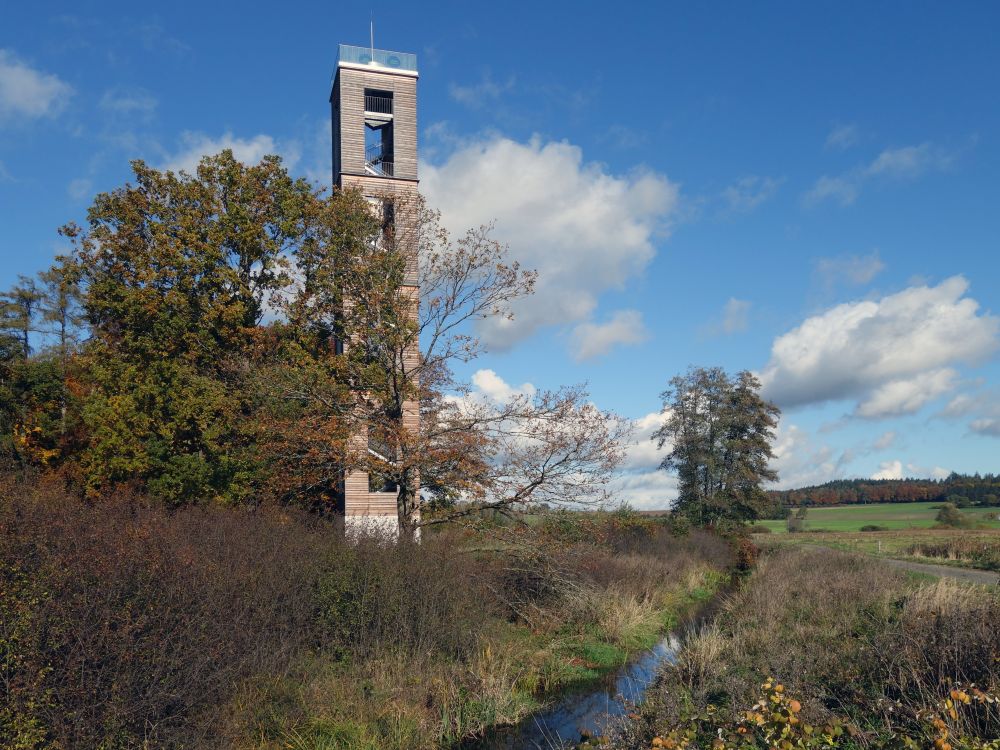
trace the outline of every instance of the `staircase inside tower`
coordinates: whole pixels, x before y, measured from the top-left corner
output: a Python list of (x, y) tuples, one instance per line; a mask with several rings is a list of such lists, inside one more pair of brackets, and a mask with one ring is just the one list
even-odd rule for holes
[(380, 177), (393, 177), (393, 165), (391, 151), (387, 152), (381, 144), (377, 144), (370, 146), (366, 146), (365, 165), (365, 170), (367, 174)]
[(392, 93), (365, 89), (365, 170), (368, 175), (380, 177), (393, 177), (393, 104)]

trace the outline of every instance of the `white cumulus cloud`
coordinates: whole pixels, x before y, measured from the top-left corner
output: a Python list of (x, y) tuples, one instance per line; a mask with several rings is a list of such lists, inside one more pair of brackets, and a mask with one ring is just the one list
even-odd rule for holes
[(911, 414), (920, 410), (923, 406), (953, 389), (959, 374), (951, 368), (944, 368), (917, 374), (912, 377), (889, 381), (875, 388), (857, 407), (858, 416), (869, 418), (879, 418)]
[(830, 401), (852, 399), (857, 402), (856, 413), (868, 417), (911, 413), (953, 386), (955, 363), (980, 364), (997, 349), (1000, 318), (980, 311), (977, 301), (966, 296), (968, 281), (958, 275), (933, 286), (914, 286), (880, 299), (841, 304), (809, 319), (774, 341), (769, 362), (761, 373), (764, 395), (785, 408)]
[(495, 221), (495, 238), (509, 244), (512, 257), (540, 274), (535, 295), (516, 304), (514, 321), (489, 320), (479, 329), (485, 343), (494, 348), (507, 348), (545, 325), (573, 323), (588, 320), (602, 291), (622, 288), (626, 281), (642, 272), (656, 252), (654, 237), (665, 232), (678, 205), (679, 187), (662, 175), (645, 171), (613, 176), (598, 162), (585, 162), (580, 148), (565, 142), (546, 142), (537, 137), (524, 144), (498, 135), (460, 145), (443, 162), (422, 164), (421, 187), (431, 206), (440, 210), (446, 227), (456, 234)]
[(968, 426), (971, 431), (980, 435), (1000, 438), (1000, 389), (993, 388), (959, 394), (952, 398), (938, 416), (949, 418), (970, 418)]
[(984, 418), (975, 419), (970, 422), (969, 426), (972, 431), (982, 435), (1000, 438), (1000, 417), (982, 417)]
[(903, 464), (899, 459), (880, 463), (878, 471), (872, 474), (871, 478), (877, 480), (897, 480), (903, 478)]
[(669, 442), (661, 448), (658, 447), (656, 441), (652, 439), (653, 434), (665, 423), (668, 415), (661, 411), (650, 413), (633, 421), (633, 434), (621, 469), (626, 472), (642, 472), (658, 468), (666, 454), (672, 449)]
[(901, 460), (896, 459), (880, 463), (878, 470), (872, 474), (871, 479), (878, 480), (896, 480), (908, 478), (921, 478), (942, 479), (947, 477), (950, 473), (948, 469), (938, 466), (926, 467), (911, 463), (904, 464)]
[(659, 470), (638, 474), (628, 474), (622, 475), (613, 481), (612, 488), (616, 499), (627, 504), (636, 510), (667, 510), (672, 506), (678, 495), (678, 481), (675, 475), (669, 474), (664, 471)]
[(63, 107), (74, 89), (55, 75), (39, 71), (20, 59), (9, 50), (0, 49), (0, 120), (12, 117), (37, 118), (57, 114)]
[(787, 489), (820, 484), (842, 476), (842, 462), (838, 461), (834, 454), (834, 450), (827, 444), (817, 442), (809, 432), (783, 419), (779, 422), (772, 448), (775, 455), (770, 467), (778, 472), (778, 480), (773, 486), (778, 489)]
[(471, 381), (478, 393), (495, 402), (501, 403), (506, 402), (515, 396), (532, 395), (536, 392), (535, 386), (528, 381), (519, 386), (511, 386), (492, 369), (482, 369), (473, 374)]
[(667, 416), (663, 411), (650, 413), (633, 421), (633, 431), (619, 475), (614, 481), (613, 488), (617, 499), (637, 509), (667, 509), (672, 505), (678, 494), (678, 484), (676, 476), (659, 468), (661, 462), (672, 447), (667, 443), (661, 450), (651, 436), (665, 423)]
[(267, 154), (277, 154), (282, 156), (287, 167), (293, 167), (299, 159), (299, 149), (294, 144), (281, 146), (270, 135), (259, 134), (249, 138), (238, 138), (230, 131), (215, 139), (203, 133), (185, 132), (181, 138), (182, 145), (180, 150), (166, 160), (162, 168), (176, 172), (182, 170), (193, 174), (203, 157), (217, 154), (226, 149), (231, 149), (237, 160), (249, 165), (255, 165)]
[(648, 338), (648, 333), (644, 325), (641, 312), (634, 310), (620, 310), (615, 312), (606, 323), (585, 322), (576, 326), (572, 334), (572, 347), (574, 358), (578, 361), (590, 360), (608, 354), (613, 347), (620, 345), (633, 345), (641, 343)]

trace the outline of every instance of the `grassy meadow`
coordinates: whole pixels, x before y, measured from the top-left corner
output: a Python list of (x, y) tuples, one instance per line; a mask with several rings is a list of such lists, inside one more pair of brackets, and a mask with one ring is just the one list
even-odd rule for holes
[(883, 556), (917, 562), (950, 565), (988, 570), (1000, 570), (1000, 528), (982, 530), (936, 529), (915, 529), (873, 532), (824, 532), (774, 535), (764, 534), (757, 537), (759, 543), (780, 546), (822, 546), (844, 551)]
[[(915, 502), (821, 507), (809, 507), (805, 521), (805, 531), (857, 532), (867, 525), (881, 526), (891, 530), (932, 528), (935, 524), (935, 517), (941, 504), (937, 502)], [(961, 511), (982, 526), (1000, 529), (1000, 520), (996, 520), (999, 508), (965, 508)], [(764, 520), (756, 523), (768, 528), (774, 533), (786, 533), (786, 524), (785, 520)]]
[[(785, 520), (759, 521), (756, 526), (768, 528), (770, 532), (755, 535), (760, 544), (822, 546), (840, 550), (921, 562), (1000, 571), (1000, 521), (996, 520), (997, 508), (965, 508), (961, 512), (973, 522), (975, 528), (963, 529), (935, 528), (935, 517), (941, 504), (936, 502), (920, 502), (808, 508), (804, 533), (788, 533)], [(880, 528), (875, 531), (861, 529), (872, 526)]]

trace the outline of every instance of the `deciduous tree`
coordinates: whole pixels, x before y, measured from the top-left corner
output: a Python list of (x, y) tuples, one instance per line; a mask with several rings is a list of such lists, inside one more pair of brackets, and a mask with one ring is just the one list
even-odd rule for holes
[[(394, 223), (387, 226), (360, 194), (338, 193), (317, 221), (316, 243), (302, 246), (296, 256), (301, 284), (285, 305), (286, 316), (300, 344), (295, 351), (310, 360), (307, 366), (286, 367), (272, 384), (311, 415), (312, 437), (300, 439), (319, 450), (286, 451), (286, 458), (310, 469), (301, 488), (328, 488), (333, 469), (361, 469), (397, 488), (397, 516), (405, 535), (422, 525), (452, 520), (482, 509), (507, 509), (531, 502), (584, 503), (602, 500), (628, 428), (624, 421), (591, 405), (581, 387), (514, 397), (499, 403), (473, 396), (467, 384), (454, 380), (453, 365), (474, 359), (484, 350), (474, 326), (490, 316), (511, 319), (511, 302), (533, 291), (535, 274), (508, 260), (506, 248), (491, 238), (489, 226), (472, 230), (454, 241), (420, 198), (383, 197), (393, 205)], [(420, 413), (419, 429), (407, 417), (414, 404)], [(337, 354), (328, 339), (344, 342), (344, 354)], [(368, 445), (350, 437), (368, 433)], [(419, 285), (419, 297), (414, 297), (413, 280)]]
[(731, 378), (722, 368), (693, 368), (688, 373), (674, 377), (662, 394), (665, 422), (652, 436), (659, 447), (669, 446), (669, 452), (660, 464), (662, 469), (676, 473), (679, 480), (679, 495), (675, 509), (701, 525), (722, 519), (753, 520), (767, 504), (767, 498), (761, 486), (763, 482), (777, 480), (777, 474), (768, 466), (773, 455), (772, 446), (779, 409), (759, 396), (760, 383), (752, 373), (744, 371)]
[(171, 504), (211, 497), (227, 500), (238, 499), (250, 490), (248, 481), (254, 470), (243, 448), (248, 441), (242, 431), (249, 410), (242, 382), (269, 294), (286, 283), (287, 253), (304, 238), (304, 214), (316, 195), (306, 181), (291, 179), (277, 157), (265, 157), (259, 165), (245, 167), (228, 151), (202, 161), (195, 175), (158, 171), (139, 161), (133, 163), (135, 183), (98, 196), (89, 211), (86, 231), (70, 226), (62, 230), (74, 243), (84, 291), (83, 304), (92, 335), (86, 350), (90, 388), (84, 413), (91, 434), (83, 460), (92, 492), (109, 482), (139, 482)]

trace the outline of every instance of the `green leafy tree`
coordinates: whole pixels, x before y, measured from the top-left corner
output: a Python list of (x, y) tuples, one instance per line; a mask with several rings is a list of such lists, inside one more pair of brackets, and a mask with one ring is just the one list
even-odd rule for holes
[(0, 468), (8, 468), (16, 462), (17, 456), (14, 435), (21, 411), (22, 403), (15, 386), (16, 375), (19, 363), (23, 362), (23, 346), (17, 337), (6, 331), (0, 331)]
[(972, 506), (973, 504), (968, 496), (956, 494), (950, 494), (947, 498), (947, 502), (954, 505), (959, 508), (967, 508)]
[(805, 520), (807, 516), (807, 510), (806, 506), (801, 506), (793, 512), (790, 512), (786, 520), (786, 528), (789, 533), (795, 533), (802, 532), (805, 527)]
[(277, 157), (265, 157), (258, 166), (245, 166), (226, 151), (202, 161), (195, 175), (158, 171), (139, 161), (133, 162), (135, 183), (98, 196), (89, 211), (86, 230), (70, 225), (62, 230), (75, 244), (75, 261), (83, 289), (83, 306), (92, 335), (84, 350), (88, 384), (84, 415), (91, 438), (82, 459), (91, 493), (110, 483), (129, 482), (144, 485), (170, 505), (202, 499), (239, 500), (251, 491), (254, 468), (250, 456), (251, 440), (244, 427), (251, 409), (243, 384), (269, 297), (289, 282), (286, 255), (306, 236), (304, 217), (316, 195), (306, 181), (291, 179)]
[(42, 285), (39, 310), (41, 319), (41, 330), (50, 342), (49, 349), (58, 366), (58, 373), (61, 381), (58, 395), (59, 413), (58, 429), (60, 440), (64, 442), (71, 429), (70, 420), (70, 403), (73, 398), (74, 358), (84, 334), (84, 318), (81, 303), (81, 267), (68, 257), (58, 256), (53, 266), (39, 274)]
[(50, 339), (50, 346), (64, 365), (77, 348), (84, 334), (85, 320), (81, 296), (81, 283), (82, 269), (72, 258), (65, 256), (57, 256), (54, 265), (39, 274), (40, 282), (38, 311), (40, 315), (39, 327), (42, 333)]
[(760, 383), (752, 373), (743, 371), (732, 377), (720, 368), (693, 368), (688, 373), (674, 377), (662, 394), (665, 422), (652, 437), (660, 448), (669, 445), (669, 451), (661, 464), (662, 469), (676, 473), (679, 481), (679, 495), (675, 509), (696, 523), (705, 524), (725, 519), (741, 521), (756, 519), (768, 506), (768, 499), (761, 484), (778, 479), (776, 472), (769, 467), (776, 424), (780, 413), (777, 407), (759, 396)]

